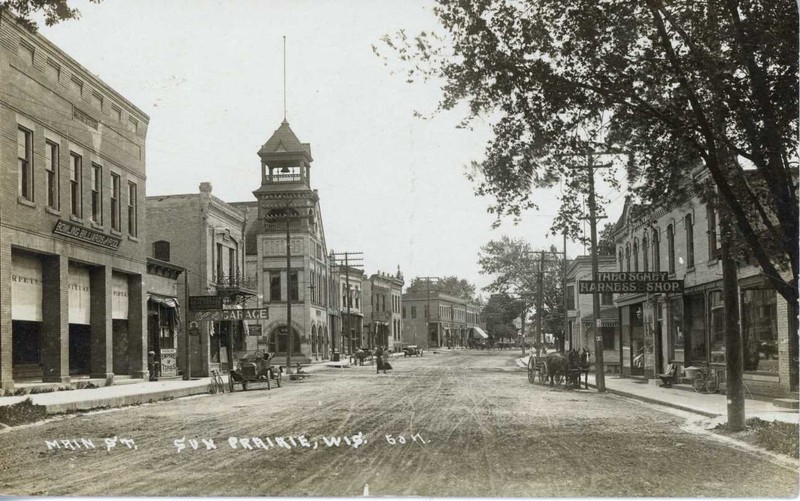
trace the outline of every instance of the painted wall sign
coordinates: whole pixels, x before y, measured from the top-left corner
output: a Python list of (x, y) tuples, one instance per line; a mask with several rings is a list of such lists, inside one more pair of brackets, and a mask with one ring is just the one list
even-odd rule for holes
[(128, 279), (127, 275), (116, 273), (112, 273), (112, 295), (111, 299), (112, 305), (112, 319), (119, 320), (128, 320), (129, 291), (128, 290)]
[(80, 226), (64, 220), (58, 220), (53, 230), (53, 234), (58, 234), (113, 250), (118, 250), (122, 240), (114, 236), (104, 234), (104, 233)]
[(89, 325), (91, 314), (91, 298), (90, 275), (88, 268), (70, 264), (69, 267), (68, 290), (69, 314), (69, 323), (74, 324), (78, 324)]
[(42, 311), (43, 286), (42, 281), (42, 267), (41, 260), (34, 256), (12, 252), (11, 265), (11, 316), (12, 320), (32, 321), (41, 322), (43, 318)]

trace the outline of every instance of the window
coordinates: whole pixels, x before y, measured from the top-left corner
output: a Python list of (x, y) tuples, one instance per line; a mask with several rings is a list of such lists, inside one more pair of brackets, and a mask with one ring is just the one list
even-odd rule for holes
[(406, 307), (402, 307), (402, 318), (405, 319), (406, 317)]
[(687, 214), (685, 218), (686, 243), (687, 249), (687, 268), (693, 268), (695, 264), (694, 259), (694, 247), (693, 224), (693, 219), (691, 214)]
[(626, 271), (629, 272), (631, 271), (631, 249), (630, 244), (629, 242), (626, 246), (625, 252), (626, 266)]
[(622, 272), (624, 271), (623, 267), (624, 263), (624, 255), (623, 250), (621, 247), (619, 250), (618, 257), (619, 267), (619, 271)]
[(81, 183), (82, 157), (74, 153), (70, 153), (70, 192), (71, 214), (76, 217), (80, 218), (82, 215)]
[(272, 302), (281, 301), (281, 276), (277, 273), (270, 275), (270, 301)]
[(111, 107), (112, 111), (112, 114), (117, 121), (121, 122), (122, 120), (122, 112), (121, 108), (117, 106), (112, 103)]
[(416, 306), (411, 306), (411, 318), (413, 319), (417, 317), (417, 311)]
[(18, 157), (19, 179), (19, 196), (24, 199), (32, 202), (34, 200), (33, 193), (32, 139), (32, 131), (19, 126), (18, 131)]
[(78, 94), (82, 96), (83, 86), (83, 82), (78, 79), (74, 77), (72, 77), (70, 81), (70, 86), (73, 91)]
[(429, 318), (430, 318), (429, 305), (425, 305), (424, 308), (424, 314), (426, 319)]
[(128, 125), (129, 130), (134, 133), (138, 132), (138, 121), (134, 118), (129, 116)]
[(92, 209), (91, 220), (96, 223), (102, 224), (102, 167), (93, 163), (92, 166), (91, 211)]
[(46, 182), (47, 206), (58, 211), (59, 207), (59, 148), (58, 144), (46, 140), (46, 147), (45, 151), (46, 159)]
[(674, 240), (674, 232), (673, 225), (671, 224), (667, 226), (667, 234), (668, 256), (668, 269), (669, 273), (674, 274), (675, 272), (675, 263)]
[(603, 343), (603, 348), (606, 350), (614, 350), (615, 327), (600, 327)]
[(128, 231), (129, 235), (136, 237), (138, 233), (137, 230), (137, 187), (135, 183), (129, 182), (128, 185)]
[(660, 232), (657, 227), (653, 229), (652, 237), (653, 257), (653, 271), (658, 272), (660, 271)]
[(642, 241), (642, 251), (643, 269), (644, 273), (649, 271), (649, 248), (648, 243), (649, 245), (648, 239), (646, 235), (644, 235)]
[(639, 270), (639, 246), (638, 239), (634, 239), (633, 250), (633, 252), (634, 272), (638, 272)]
[(60, 75), (61, 69), (59, 64), (49, 59), (48, 58), (47, 64), (45, 68), (46, 73), (48, 76), (56, 81), (60, 81)]
[(575, 310), (575, 289), (574, 285), (567, 285), (567, 310)]
[(120, 176), (114, 173), (111, 173), (111, 226), (113, 230), (120, 231), (120, 212), (121, 214), (120, 205)]
[(354, 291), (355, 297), (355, 308), (358, 309), (360, 308), (360, 292), (359, 288), (355, 288), (355, 293)]
[(153, 243), (153, 257), (159, 260), (169, 262), (170, 260), (170, 243), (162, 240), (163, 241), (157, 241)]
[(607, 292), (602, 292), (600, 298), (600, 304), (603, 305), (613, 305), (613, 293)]
[(104, 100), (102, 95), (98, 93), (93, 91), (92, 94), (92, 104), (98, 108), (102, 110), (103, 102)]
[(237, 276), (236, 259), (236, 250), (233, 248), (228, 248), (228, 269), (229, 279), (233, 279)]
[(221, 281), (223, 277), (223, 270), (224, 272), (223, 263), (223, 247), (221, 243), (216, 243), (216, 281)]
[(708, 259), (711, 260), (717, 259), (719, 255), (717, 247), (717, 218), (714, 199), (712, 198), (708, 203), (706, 208), (707, 212), (708, 228)]
[(290, 273), (289, 293), (292, 301), (299, 301), (298, 278), (298, 272), (295, 271)]

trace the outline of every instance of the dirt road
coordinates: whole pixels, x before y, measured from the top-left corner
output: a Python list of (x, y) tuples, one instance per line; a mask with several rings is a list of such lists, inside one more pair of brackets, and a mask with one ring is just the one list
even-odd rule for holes
[[(796, 496), (798, 472), (681, 430), (682, 418), (617, 397), (588, 391), (567, 391), (529, 384), (524, 371), (517, 370), (510, 352), (450, 352), (411, 359), (392, 359), (395, 369), (389, 375), (375, 375), (374, 367), (328, 368), (278, 389), (199, 397), (65, 418), (0, 434), (0, 493), (9, 495), (288, 496), (302, 495), (331, 496), (390, 495), (443, 496)], [(74, 439), (80, 448), (54, 448), (53, 441)], [(103, 439), (117, 436), (117, 443), (109, 452)], [(90, 439), (96, 448), (87, 448), (82, 439)], [(367, 441), (358, 446), (359, 431)], [(134, 440), (125, 446), (122, 437)]]

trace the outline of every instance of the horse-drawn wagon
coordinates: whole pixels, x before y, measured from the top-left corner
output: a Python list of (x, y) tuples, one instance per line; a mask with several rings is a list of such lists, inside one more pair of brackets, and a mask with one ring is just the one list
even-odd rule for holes
[(558, 385), (565, 381), (568, 389), (574, 388), (579, 390), (581, 374), (588, 374), (589, 364), (589, 352), (582, 349), (580, 353), (575, 350), (571, 350), (566, 356), (559, 352), (540, 355), (533, 354), (529, 357), (528, 366), (528, 379), (530, 383), (538, 382), (540, 384), (545, 384), (549, 381), (551, 386)]

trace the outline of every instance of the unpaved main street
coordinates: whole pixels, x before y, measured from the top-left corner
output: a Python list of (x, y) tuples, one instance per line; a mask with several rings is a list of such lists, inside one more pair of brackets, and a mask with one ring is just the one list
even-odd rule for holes
[[(373, 367), (325, 368), (302, 381), (287, 383), (283, 388), (199, 397), (66, 418), (0, 433), (0, 494), (53, 495), (285, 496), (290, 495), (360, 496), (367, 490), (370, 495), (461, 496), (797, 496), (797, 472), (680, 429), (684, 419), (619, 397), (587, 391), (570, 391), (529, 384), (524, 371), (517, 370), (511, 352), (470, 352), (458, 351), (392, 360), (395, 370), (387, 375), (376, 375)], [(96, 449), (48, 450), (46, 440), (91, 438)], [(342, 441), (340, 446), (327, 445), (323, 437), (350, 437), (362, 431), (367, 441), (356, 448)], [(104, 437), (132, 438), (135, 450), (120, 443), (107, 452)], [(247, 438), (248, 451), (239, 440), (234, 450), (228, 438)], [(186, 437), (186, 448), (179, 452), (173, 441)], [(217, 450), (207, 450), (201, 439), (213, 440)], [(198, 439), (196, 451), (187, 439)], [(276, 437), (287, 437), (282, 447)], [(268, 449), (260, 448), (257, 436)], [(406, 444), (395, 440), (404, 435)]]

